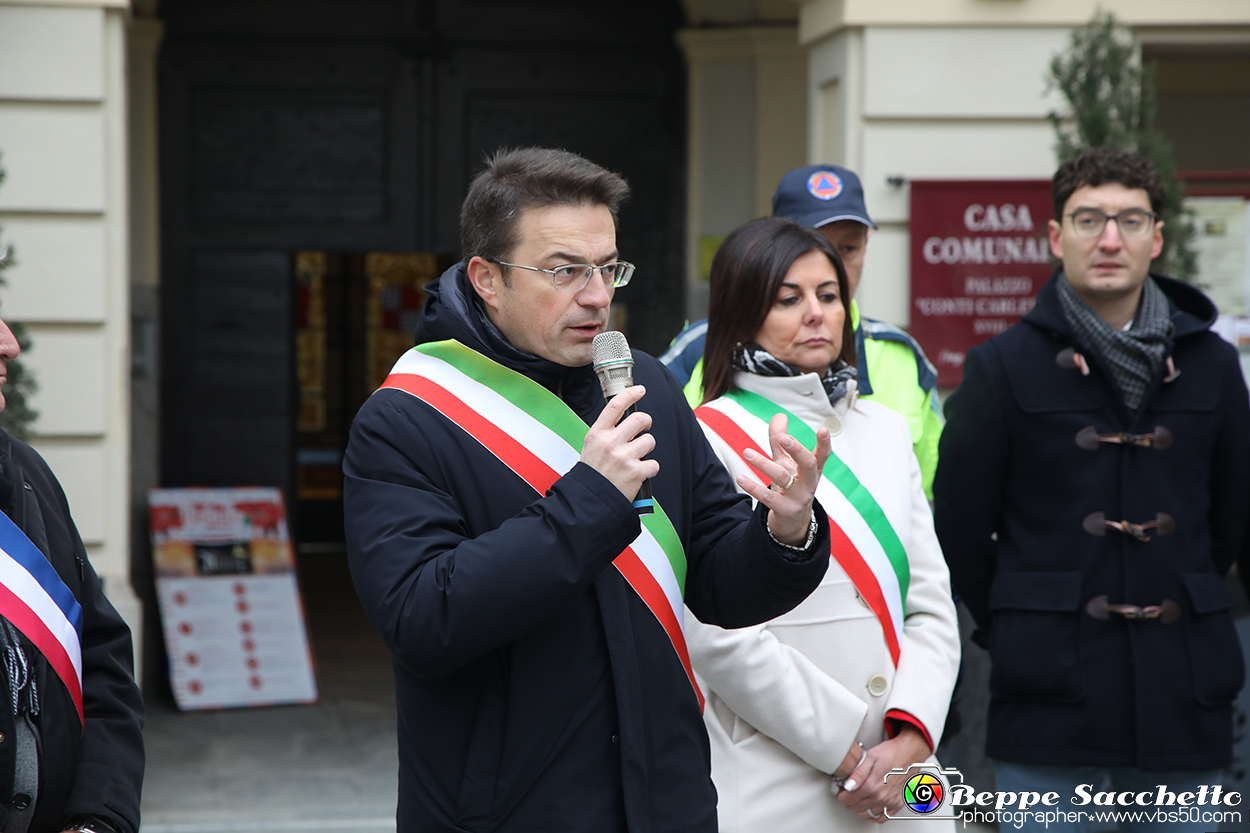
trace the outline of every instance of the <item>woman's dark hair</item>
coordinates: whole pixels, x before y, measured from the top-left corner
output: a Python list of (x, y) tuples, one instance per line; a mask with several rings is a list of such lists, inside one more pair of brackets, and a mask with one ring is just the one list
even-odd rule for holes
[(1165, 190), (1159, 174), (1147, 159), (1135, 151), (1106, 146), (1087, 149), (1079, 156), (1061, 165), (1052, 179), (1052, 196), (1055, 220), (1062, 224), (1064, 207), (1074, 192), (1083, 187), (1096, 187), (1109, 183), (1118, 184), (1127, 188), (1145, 190), (1151, 203), (1151, 210), (1158, 215), (1162, 210), (1165, 198)]
[(845, 268), (833, 245), (822, 235), (785, 218), (767, 217), (750, 221), (728, 235), (714, 256), (711, 267), (709, 314), (703, 364), (703, 403), (721, 397), (732, 388), (734, 351), (740, 344), (752, 342), (762, 326), (778, 295), (783, 281), (795, 261), (809, 251), (818, 250), (828, 258), (837, 276), (840, 299), (846, 310), (842, 329), (840, 359), (855, 365), (855, 342), (849, 306), (850, 301)]
[(619, 206), (629, 194), (629, 186), (623, 178), (580, 156), (563, 150), (531, 147), (520, 149), (500, 149), (486, 160), (486, 168), (474, 176), (461, 209), (462, 256), (466, 264), (474, 255), (490, 259), (505, 259), (519, 241), (517, 228), (524, 209), (564, 205), (607, 206), (616, 224)]

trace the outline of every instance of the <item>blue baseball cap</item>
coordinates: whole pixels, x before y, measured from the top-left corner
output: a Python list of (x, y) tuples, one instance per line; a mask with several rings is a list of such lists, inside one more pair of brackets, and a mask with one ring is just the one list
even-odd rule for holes
[(839, 220), (854, 220), (876, 229), (877, 225), (869, 218), (864, 201), (862, 184), (856, 174), (844, 168), (831, 165), (814, 165), (789, 171), (782, 178), (773, 198), (773, 216), (789, 218), (806, 227), (814, 229)]

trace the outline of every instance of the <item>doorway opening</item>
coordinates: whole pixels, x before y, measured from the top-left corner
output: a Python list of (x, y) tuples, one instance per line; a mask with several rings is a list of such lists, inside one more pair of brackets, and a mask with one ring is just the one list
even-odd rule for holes
[(424, 286), (439, 275), (450, 259), (424, 253), (299, 251), (293, 255), (295, 321), (293, 329), (296, 385), (292, 427), (294, 472), (290, 516), (310, 635), (318, 664), (318, 679), (329, 681), (341, 674), (357, 677), (370, 673), (360, 665), (363, 653), (388, 664), (384, 649), (369, 627), (352, 588), (346, 557), (342, 463), (352, 422), (361, 405), (382, 384), (396, 360), (413, 345), (413, 334), (425, 297)]
[(294, 512), (298, 554), (344, 553), (342, 461), (353, 417), (369, 395), (381, 385), (397, 358), (413, 345), (413, 334), (425, 296), (423, 287), (440, 273), (445, 264), (435, 254), (378, 252), (346, 254), (302, 250), (294, 255), (296, 324), (293, 332), (298, 400), (294, 409)]

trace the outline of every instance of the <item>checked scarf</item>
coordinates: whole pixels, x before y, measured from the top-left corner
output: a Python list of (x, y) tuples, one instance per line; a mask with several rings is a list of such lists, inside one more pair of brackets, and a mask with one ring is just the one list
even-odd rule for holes
[(1175, 330), (1167, 297), (1154, 280), (1146, 276), (1137, 314), (1128, 331), (1114, 328), (1095, 312), (1071, 286), (1066, 278), (1056, 281), (1064, 316), (1078, 338), (1104, 360), (1103, 364), (1110, 372), (1129, 411), (1134, 412), (1139, 408), (1149, 386), (1162, 372)]

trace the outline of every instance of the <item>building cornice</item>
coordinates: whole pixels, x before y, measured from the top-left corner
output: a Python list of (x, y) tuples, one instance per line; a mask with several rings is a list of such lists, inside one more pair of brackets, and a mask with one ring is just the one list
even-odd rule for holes
[(48, 7), (79, 7), (130, 10), (131, 6), (130, 0), (0, 0), (0, 6), (25, 6)]
[(677, 32), (677, 42), (684, 52), (688, 60), (696, 62), (733, 59), (747, 57), (793, 56), (799, 49), (797, 27), (792, 24), (734, 26), (685, 29)]
[(1078, 26), (1087, 23), (1099, 9), (1111, 12), (1123, 24), (1134, 27), (1198, 27), (1250, 25), (1250, 5), (1242, 0), (1193, 0), (1179, 4), (1172, 0), (803, 0), (800, 9), (800, 41), (806, 45), (835, 33), (840, 29), (873, 26)]

